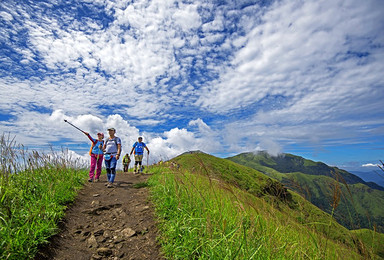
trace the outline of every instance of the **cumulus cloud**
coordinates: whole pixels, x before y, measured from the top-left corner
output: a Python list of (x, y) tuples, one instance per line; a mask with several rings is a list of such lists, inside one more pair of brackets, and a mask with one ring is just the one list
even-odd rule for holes
[(276, 142), (275, 142), (272, 140), (267, 139), (263, 139), (256, 148), (255, 150), (258, 151), (267, 151), (270, 155), (277, 156), (282, 153), (282, 149), (281, 145)]
[(363, 164), (362, 167), (378, 167), (378, 165), (377, 164), (367, 163), (368, 164)]
[[(384, 70), (384, 65), (381, 61), (384, 51), (376, 49), (383, 36), (370, 33), (383, 27), (375, 22), (383, 21), (381, 14), (382, 5), (373, 0), (362, 6), (353, 1), (308, 1), (304, 2), (292, 1), (277, 1), (266, 9), (258, 23), (244, 37), (234, 39), (233, 44), (240, 47), (235, 54), (230, 66), (222, 70), (220, 77), (204, 89), (204, 94), (200, 96), (196, 104), (200, 105), (212, 112), (225, 114), (249, 111), (252, 124), (240, 119), (236, 128), (247, 130), (242, 132), (260, 132), (260, 128), (275, 139), (318, 140), (341, 138), (344, 134), (357, 138), (362, 135), (362, 131), (350, 131), (346, 129), (356, 129), (356, 124), (364, 126), (383, 123), (382, 119), (377, 119), (378, 111), (383, 111), (379, 101), (383, 96), (383, 92), (379, 93), (384, 84), (380, 71)], [(376, 29), (366, 30), (370, 25)], [(376, 124), (371, 120), (375, 118)]]
[[(371, 24), (375, 21), (382, 20), (380, 12), (374, 9), (374, 5), (349, 5), (341, 1), (320, 1), (315, 2), (277, 1), (265, 13), (262, 17), (262, 22), (253, 28), (246, 36), (245, 46), (239, 49), (232, 62), (231, 66), (222, 71), (220, 78), (207, 88), (207, 94), (201, 96), (198, 103), (211, 110), (222, 113), (257, 102), (262, 101), (264, 97), (281, 95), (290, 98), (291, 102), (286, 105), (289, 110), (293, 105), (295, 110), (315, 109), (330, 105), (335, 106), (339, 109), (340, 105), (345, 105), (343, 99), (354, 100), (362, 94), (366, 94), (367, 87), (377, 92), (377, 85), (382, 85), (383, 81), (379, 73), (365, 73), (369, 70), (377, 71), (383, 69), (383, 64), (380, 60), (381, 52), (377, 52), (375, 45), (369, 43), (373, 37), (374, 42), (380, 42), (381, 36), (369, 35), (365, 25)], [(361, 64), (360, 53), (368, 53), (370, 62)], [(361, 48), (357, 49), (352, 38), (359, 39)], [(344, 10), (341, 14), (340, 7)]]
[(50, 144), (55, 149), (69, 148), (70, 153), (77, 152), (75, 157), (87, 161), (90, 142), (86, 136), (77, 129), (63, 120), (65, 120), (86, 132), (89, 132), (93, 138), (96, 138), (96, 132), (103, 132), (106, 138), (108, 138), (107, 129), (112, 127), (116, 129), (116, 134), (122, 141), (122, 154), (130, 153), (133, 145), (139, 136), (143, 137), (144, 141), (150, 149), (150, 162), (152, 163), (161, 160), (168, 160), (186, 151), (201, 150), (208, 152), (215, 152), (220, 145), (216, 140), (212, 138), (212, 130), (200, 119), (192, 120), (191, 126), (197, 123), (204, 128), (194, 132), (185, 128), (174, 128), (159, 134), (143, 131), (132, 125), (119, 114), (110, 115), (106, 117), (100, 117), (89, 114), (74, 116), (70, 116), (66, 114), (61, 110), (57, 110), (48, 115), (40, 115), (37, 113), (25, 115), (35, 117), (34, 123), (26, 119), (24, 125), (18, 125), (23, 129), (28, 129), (28, 132), (24, 134), (19, 133), (16, 137), (19, 142), (25, 144), (33, 149), (38, 145), (45, 145), (46, 149)]
[(382, 73), (384, 69), (382, 1), (370, 0), (363, 2), (355, 0), (287, 1), (248, 1), (244, 3), (231, 2), (219, 4), (207, 1), (140, 0), (131, 2), (102, 0), (92, 1), (70, 1), (65, 6), (54, 2), (28, 2), (8, 0), (0, 3), (0, 39), (4, 47), (0, 52), (0, 88), (3, 98), (0, 103), (0, 130), (14, 132), (27, 145), (66, 144), (81, 154), (86, 154), (86, 138), (64, 123), (64, 118), (94, 134), (111, 126), (115, 127), (126, 145), (123, 152), (129, 151), (137, 136), (142, 135), (153, 150), (153, 158), (171, 157), (188, 150), (198, 149), (213, 153), (252, 151), (257, 147), (279, 154), (286, 144), (311, 142), (314, 146), (342, 143), (361, 143), (372, 137), (381, 137), (380, 126), (384, 125), (382, 99), (384, 98)]

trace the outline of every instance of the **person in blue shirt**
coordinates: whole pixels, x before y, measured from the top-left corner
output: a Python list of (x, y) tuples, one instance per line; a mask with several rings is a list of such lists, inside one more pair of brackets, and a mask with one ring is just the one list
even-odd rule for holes
[[(144, 149), (146, 149), (149, 156), (149, 150), (145, 143), (141, 141), (144, 139), (141, 137), (139, 137), (137, 142), (135, 142), (130, 153), (131, 156), (134, 151), (135, 162), (134, 171), (135, 175), (137, 173), (141, 173), (142, 171), (142, 161), (144, 153)], [(139, 165), (139, 167), (137, 170), (137, 165)]]

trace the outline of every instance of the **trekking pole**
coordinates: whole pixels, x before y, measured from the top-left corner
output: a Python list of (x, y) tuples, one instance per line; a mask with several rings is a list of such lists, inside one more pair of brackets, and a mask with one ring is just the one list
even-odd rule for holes
[(148, 165), (149, 157), (149, 151), (147, 154), (147, 173), (149, 173), (149, 167), (148, 169), (149, 165), (148, 167), (149, 163)]
[[(100, 154), (98, 152), (97, 156), (96, 165), (96, 169), (95, 167), (96, 171), (97, 172), (99, 166), (99, 162), (98, 164), (100, 158)], [(99, 147), (98, 147), (99, 149), (101, 148)], [(101, 176), (101, 171), (100, 174)], [(100, 179), (100, 176), (99, 177)]]
[(64, 122), (68, 123), (69, 124), (83, 133), (85, 133), (85, 132), (76, 126), (71, 123), (65, 119), (64, 118)]

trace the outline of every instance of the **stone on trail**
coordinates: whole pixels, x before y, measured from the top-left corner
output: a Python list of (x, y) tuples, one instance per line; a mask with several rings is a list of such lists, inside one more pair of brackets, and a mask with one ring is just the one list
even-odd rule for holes
[(94, 206), (99, 206), (101, 202), (102, 201), (96, 200), (92, 201), (91, 204), (92, 208)]
[(82, 211), (80, 211), (84, 214), (94, 215), (98, 215), (100, 214), (96, 211), (99, 209), (86, 209)]
[(103, 234), (104, 237), (107, 238), (111, 238), (112, 236), (112, 232), (109, 230), (105, 230)]
[(104, 234), (104, 230), (103, 229), (99, 229), (101, 230), (98, 230), (94, 232), (94, 236), (102, 236)]
[(91, 235), (87, 240), (87, 244), (89, 248), (97, 248), (98, 246), (98, 244), (94, 235)]
[(101, 247), (103, 248), (98, 248), (97, 251), (98, 254), (102, 256), (108, 256), (112, 255), (112, 250), (109, 248)]
[(135, 235), (136, 235), (136, 231), (135, 231), (132, 229), (128, 227), (129, 228), (126, 228), (121, 231), (121, 235), (126, 238), (129, 238)]

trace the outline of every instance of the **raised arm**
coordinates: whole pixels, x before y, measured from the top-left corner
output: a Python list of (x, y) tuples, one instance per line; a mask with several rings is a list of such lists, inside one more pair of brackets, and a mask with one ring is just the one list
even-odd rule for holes
[(92, 143), (94, 144), (98, 141), (94, 139), (93, 139), (88, 132), (83, 132), (89, 139), (89, 141), (90, 139)]

